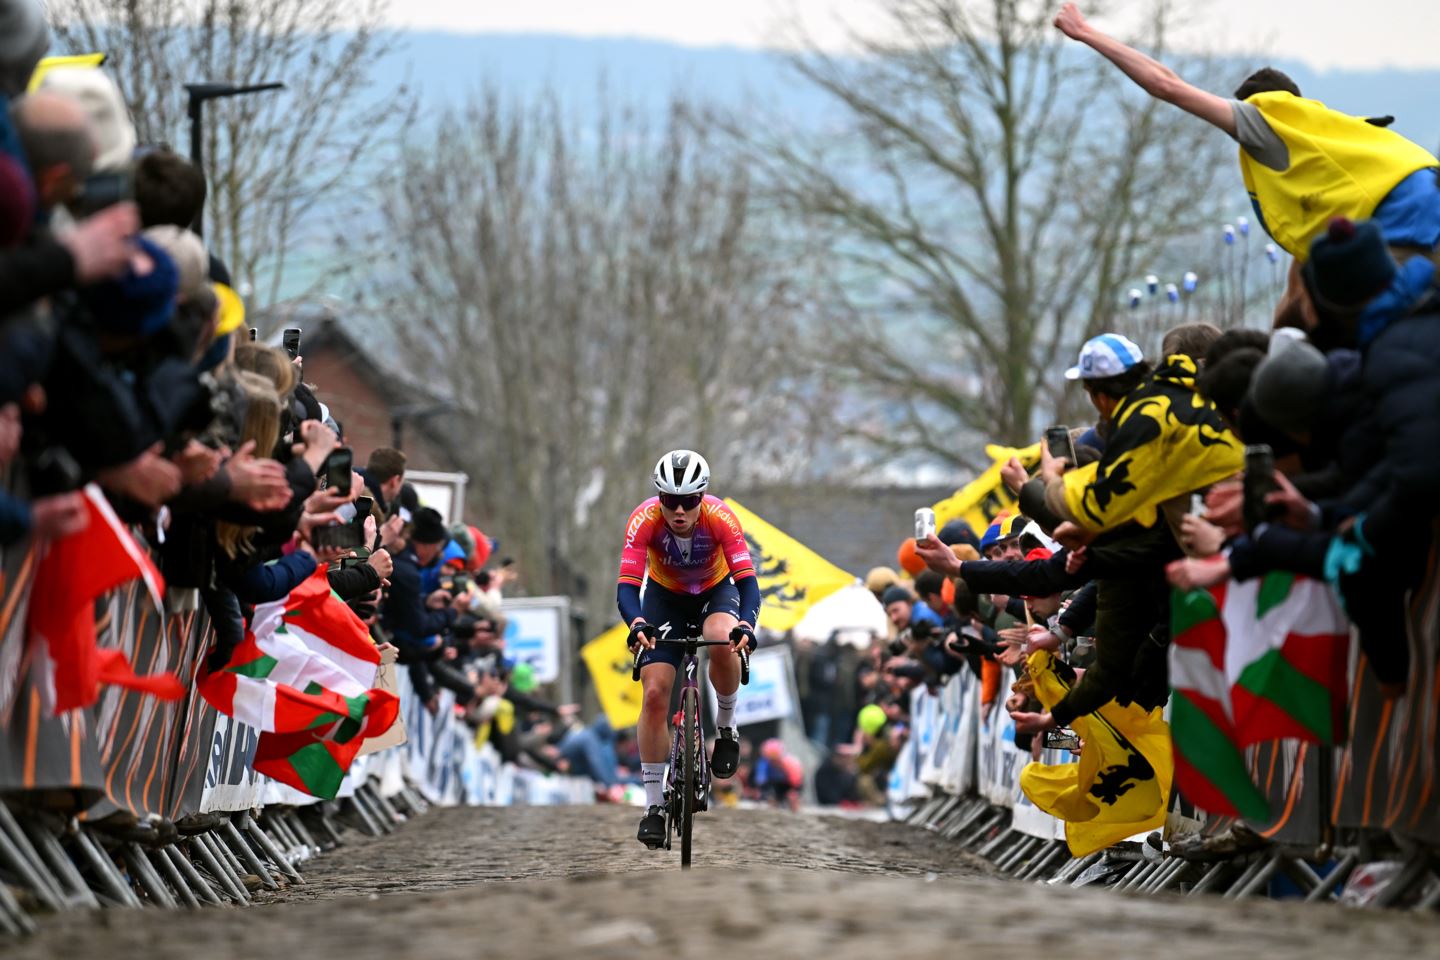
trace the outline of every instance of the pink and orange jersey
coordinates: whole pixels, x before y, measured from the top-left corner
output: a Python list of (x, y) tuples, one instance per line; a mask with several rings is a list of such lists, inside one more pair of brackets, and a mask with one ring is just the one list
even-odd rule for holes
[(676, 537), (664, 521), (658, 497), (653, 497), (639, 505), (630, 516), (621, 558), (618, 582), (639, 587), (647, 574), (652, 582), (671, 592), (694, 595), (705, 593), (729, 576), (737, 581), (756, 576), (740, 521), (721, 499), (707, 494), (702, 500), (699, 517), (688, 539)]

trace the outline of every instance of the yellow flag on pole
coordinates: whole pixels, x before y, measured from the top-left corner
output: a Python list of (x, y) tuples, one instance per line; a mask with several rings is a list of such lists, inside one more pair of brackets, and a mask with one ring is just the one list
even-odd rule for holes
[(640, 717), (642, 689), (640, 683), (632, 680), (633, 659), (624, 645), (629, 629), (623, 624), (616, 625), (585, 644), (581, 649), (581, 655), (588, 668), (600, 702), (612, 727), (618, 730), (635, 725)]
[[(1076, 718), (1072, 726), (1083, 742), (1079, 762), (1053, 765), (1031, 763), (1021, 771), (1021, 789), (1037, 807), (1065, 822), (1067, 843), (1073, 856), (1083, 857), (1134, 835), (1164, 827), (1174, 771), (1170, 732), (1159, 707), (1149, 712), (1134, 704), (1122, 707), (1112, 700), (1093, 714)], [(1035, 685), (1035, 695), (1049, 711), (1068, 692), (1070, 684), (1056, 673), (1053, 658), (1043, 649), (1031, 655), (1027, 667)]]
[(1016, 498), (1001, 480), (1000, 469), (1013, 456), (1018, 457), (1027, 469), (1032, 469), (1041, 462), (1039, 442), (1024, 448), (1014, 448), (993, 444), (986, 445), (986, 453), (992, 460), (992, 464), (982, 474), (949, 497), (934, 505), (937, 524), (941, 526), (953, 519), (963, 519), (979, 537), (999, 513), (1015, 506)]
[(761, 591), (762, 601), (759, 626), (780, 633), (793, 627), (813, 604), (855, 581), (855, 576), (839, 568), (782, 531), (768, 523), (731, 498), (726, 503), (739, 519), (744, 530)]

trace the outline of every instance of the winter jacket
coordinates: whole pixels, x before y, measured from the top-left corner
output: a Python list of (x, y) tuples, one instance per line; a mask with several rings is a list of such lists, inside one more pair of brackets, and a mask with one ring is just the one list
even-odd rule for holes
[(456, 618), (456, 612), (448, 607), (433, 611), (425, 606), (426, 595), (422, 590), (422, 567), (412, 545), (394, 555), (390, 589), (381, 612), (381, 624), (402, 652), (408, 649), (412, 651), (428, 650), (438, 645), (434, 638), (449, 628)]

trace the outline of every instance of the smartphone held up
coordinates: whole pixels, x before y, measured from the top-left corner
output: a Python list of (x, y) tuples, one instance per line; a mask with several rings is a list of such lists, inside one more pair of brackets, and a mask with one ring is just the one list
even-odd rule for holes
[(915, 511), (914, 520), (914, 536), (917, 543), (925, 540), (936, 533), (937, 525), (935, 513), (932, 508), (920, 508)]
[(1048, 428), (1045, 432), (1045, 442), (1047, 451), (1052, 458), (1063, 460), (1071, 467), (1078, 465), (1069, 426), (1063, 425), (1055, 425)]

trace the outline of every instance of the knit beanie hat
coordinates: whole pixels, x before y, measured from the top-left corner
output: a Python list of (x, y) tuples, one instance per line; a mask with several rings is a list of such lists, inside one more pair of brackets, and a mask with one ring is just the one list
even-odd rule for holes
[(1250, 390), (1255, 409), (1268, 424), (1288, 434), (1299, 434), (1310, 430), (1321, 407), (1326, 393), (1328, 367), (1324, 355), (1310, 343), (1290, 338), (1277, 338), (1271, 354), (1254, 372)]
[(881, 600), (882, 606), (888, 607), (890, 604), (898, 602), (912, 602), (915, 598), (906, 587), (897, 584), (889, 587), (885, 590), (881, 596)]
[(1343, 217), (1331, 219), (1326, 233), (1316, 237), (1311, 246), (1310, 257), (1302, 270), (1317, 307), (1322, 310), (1349, 312), (1362, 307), (1390, 284), (1398, 268), (1388, 249), (1382, 228), (1374, 220), (1355, 223)]
[(49, 47), (50, 39), (41, 3), (37, 0), (0, 0), (0, 96), (14, 97), (24, 93), (35, 68)]
[(153, 264), (147, 273), (137, 273), (133, 263), (121, 277), (83, 288), (81, 295), (102, 333), (132, 336), (149, 337), (165, 328), (174, 312), (179, 280), (177, 268), (166, 252), (146, 237), (140, 236), (133, 241), (147, 256)]
[(413, 526), (410, 538), (413, 542), (420, 544), (437, 544), (447, 542), (450, 537), (442, 516), (437, 510), (428, 507), (419, 509), (414, 515)]
[(978, 539), (972, 528), (965, 520), (957, 518), (948, 521), (942, 526), (937, 535), (941, 542), (949, 547), (958, 544), (967, 544), (978, 547)]

